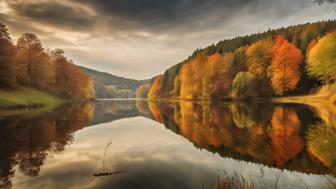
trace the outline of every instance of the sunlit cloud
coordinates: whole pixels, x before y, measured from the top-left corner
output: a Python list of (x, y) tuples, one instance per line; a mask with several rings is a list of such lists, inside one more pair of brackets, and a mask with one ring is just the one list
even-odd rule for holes
[(7, 3), (5, 2), (0, 2), (0, 14), (7, 14), (11, 11), (10, 10)]

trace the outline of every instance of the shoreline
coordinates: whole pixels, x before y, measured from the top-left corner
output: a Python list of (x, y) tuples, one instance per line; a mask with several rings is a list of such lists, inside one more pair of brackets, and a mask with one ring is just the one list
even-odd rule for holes
[(0, 117), (16, 116), (18, 115), (33, 114), (47, 112), (55, 109), (68, 101), (57, 96), (44, 91), (39, 90), (34, 88), (26, 87), (20, 87), (15, 89), (0, 89)]

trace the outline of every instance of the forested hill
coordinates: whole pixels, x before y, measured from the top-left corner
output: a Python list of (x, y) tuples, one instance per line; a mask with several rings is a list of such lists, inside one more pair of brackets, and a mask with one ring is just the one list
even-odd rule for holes
[(187, 59), (166, 70), (163, 74), (153, 78), (150, 86), (141, 86), (138, 91), (140, 96), (148, 95), (150, 99), (170, 98), (181, 99), (207, 99), (233, 97), (262, 97), (300, 95), (309, 93), (325, 84), (333, 84), (336, 78), (336, 55), (335, 51), (336, 41), (336, 20), (330, 20), (314, 23), (310, 23), (272, 30), (261, 33), (238, 37), (221, 41), (216, 44), (211, 45), (203, 49), (198, 49), (191, 54)]
[(80, 67), (82, 71), (91, 76), (92, 80), (93, 80), (97, 98), (124, 98), (135, 97), (135, 92), (138, 87), (143, 84), (149, 82), (149, 80), (136, 80), (117, 76), (104, 72), (100, 72), (95, 70), (84, 67)]

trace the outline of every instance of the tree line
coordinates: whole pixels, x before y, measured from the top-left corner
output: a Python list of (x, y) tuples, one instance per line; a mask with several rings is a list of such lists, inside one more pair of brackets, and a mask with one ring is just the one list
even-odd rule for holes
[(336, 20), (330, 20), (314, 23), (310, 23), (267, 31), (259, 34), (254, 34), (247, 36), (242, 36), (222, 41), (214, 45), (209, 46), (203, 49), (197, 49), (190, 57), (178, 64), (166, 70), (163, 75), (160, 75), (153, 78), (150, 84), (150, 88), (147, 94), (150, 99), (167, 98), (192, 99), (204, 99), (234, 97), (263, 97), (305, 94), (325, 84), (330, 84), (335, 81), (336, 71), (336, 56), (334, 48), (336, 44)]
[(23, 86), (33, 87), (59, 95), (66, 98), (77, 99), (89, 99), (94, 97), (94, 93), (93, 84), (91, 78), (80, 70), (73, 62), (73, 61), (65, 57), (63, 49), (56, 49), (51, 51), (45, 50), (40, 41), (35, 34), (29, 33), (25, 33), (20, 36), (14, 45), (7, 28), (4, 24), (0, 23), (0, 88), (14, 89)]

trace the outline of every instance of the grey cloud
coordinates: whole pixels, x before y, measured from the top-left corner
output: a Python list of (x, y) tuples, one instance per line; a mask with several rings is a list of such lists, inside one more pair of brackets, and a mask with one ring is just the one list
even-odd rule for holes
[(47, 25), (56, 27), (60, 29), (79, 30), (88, 30), (93, 28), (95, 21), (95, 17), (86, 10), (77, 6), (76, 7), (63, 4), (56, 1), (50, 1), (46, 2), (46, 1), (41, 2), (27, 1), (24, 2), (20, 1), (8, 1), (8, 5), (10, 9), (14, 11), (16, 16), (31, 20), (35, 22), (41, 23)]
[[(102, 27), (107, 28), (108, 32), (132, 31), (145, 30), (151, 32), (161, 32), (185, 26), (195, 27), (199, 28), (204, 27), (209, 23), (216, 21), (212, 19), (227, 19), (244, 7), (250, 5), (257, 4), (259, 0), (168, 0), (136, 0), (99, 0), (95, 1), (89, 0), (78, 0), (48, 1), (21, 1), (15, 0), (11, 1), (7, 0), (10, 9), (14, 11), (16, 15), (48, 25), (64, 29), (79, 30), (90, 30)], [(92, 15), (87, 9), (83, 9), (83, 5), (92, 10), (96, 14)]]
[(201, 24), (200, 19), (208, 18), (216, 14), (217, 16), (212, 18), (217, 18), (221, 16), (231, 17), (231, 14), (245, 6), (256, 3), (258, 0), (206, 0), (208, 1), (200, 0), (144, 0), (140, 1), (128, 0), (100, 0), (96, 1), (86, 0), (77, 0), (77, 2), (84, 3), (91, 7), (100, 15), (113, 24), (114, 27), (124, 29), (124, 28), (131, 29), (143, 29), (151, 31), (161, 31), (179, 26), (183, 26), (185, 24), (189, 25), (195, 22)]
[[(247, 18), (254, 14), (262, 14), (270, 9), (274, 11), (272, 17), (276, 18), (290, 14), (298, 3), (289, 1), (249, 0), (156, 0), (94, 0), (73, 0), (51, 1), (15, 1), (8, 1), (9, 6), (15, 13), (15, 14), (30, 20), (63, 29), (88, 32), (95, 36), (102, 34), (112, 35), (118, 38), (129, 37), (130, 33), (134, 37), (138, 37), (136, 32), (143, 31), (158, 35), (165, 33), (198, 33), (225, 24), (229, 26), (236, 23), (232, 23), (233, 18)], [(94, 15), (82, 7), (84, 6), (93, 11)], [(318, 0), (316, 1), (335, 2), (336, 0)]]

